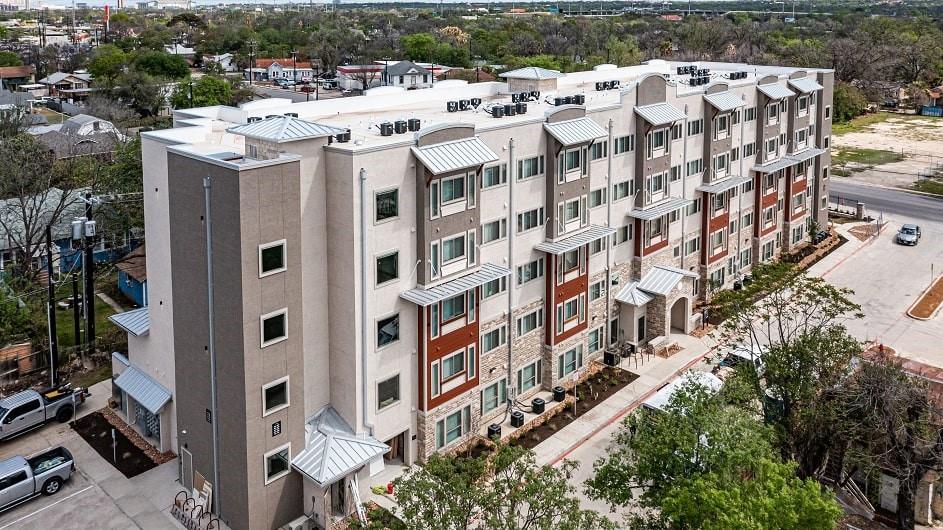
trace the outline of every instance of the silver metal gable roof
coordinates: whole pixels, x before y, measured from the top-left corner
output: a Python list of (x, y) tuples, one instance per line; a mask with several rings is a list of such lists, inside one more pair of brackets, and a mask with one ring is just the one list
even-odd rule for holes
[(277, 116), (258, 121), (228, 128), (227, 132), (251, 138), (278, 143), (308, 139), (335, 135), (346, 131), (346, 129), (315, 123), (290, 116)]
[(421, 147), (412, 147), (411, 149), (414, 155), (430, 172), (436, 175), (474, 167), (499, 160), (498, 155), (493, 151), (477, 136)]
[(676, 197), (671, 197), (664, 201), (644, 209), (633, 209), (628, 212), (628, 216), (638, 219), (645, 220), (653, 220), (685, 207), (694, 202), (692, 200)]
[(132, 365), (127, 367), (114, 381), (115, 385), (129, 395), (141, 405), (153, 414), (158, 414), (171, 399), (171, 392), (149, 376)]
[(564, 146), (568, 146), (591, 142), (597, 139), (605, 137), (608, 135), (607, 131), (600, 126), (593, 120), (587, 117), (552, 123), (545, 123), (544, 127), (546, 131)]
[(147, 306), (141, 308), (127, 311), (109, 316), (109, 320), (127, 332), (135, 336), (140, 336), (147, 335), (149, 331), (149, 318)]
[(638, 284), (637, 288), (648, 293), (658, 295), (668, 295), (684, 277), (697, 278), (697, 274), (681, 269), (665, 266), (656, 266), (644, 276)]
[(709, 184), (702, 185), (695, 188), (696, 191), (714, 194), (723, 192), (750, 181), (751, 177), (731, 176), (725, 179)]
[(654, 299), (654, 297), (638, 288), (639, 282), (630, 282), (622, 288), (619, 293), (615, 296), (615, 300), (619, 302), (638, 307), (644, 306), (645, 304)]
[(790, 89), (783, 85), (778, 83), (768, 83), (770, 84), (757, 85), (757, 89), (771, 99), (782, 99), (796, 95)]
[(665, 102), (648, 105), (635, 107), (635, 112), (652, 125), (658, 126), (665, 125), (678, 121), (683, 120), (687, 117), (683, 111)]
[(369, 436), (357, 436), (353, 430), (331, 405), (327, 405), (318, 412), (306, 423), (306, 447), (291, 460), (291, 466), (320, 486), (332, 484), (349, 473), (358, 469), (389, 450), (389, 446)]
[(425, 307), (460, 294), (494, 280), (509, 276), (511, 272), (509, 269), (489, 263), (484, 263), (478, 271), (427, 289), (412, 289), (401, 294), (401, 298), (421, 306)]
[(533, 80), (552, 79), (564, 77), (566, 75), (558, 71), (537, 67), (526, 67), (506, 72), (499, 75), (499, 77), (510, 79), (526, 79)]
[(732, 92), (727, 91), (723, 92), (710, 94), (705, 94), (703, 99), (722, 112), (729, 112), (745, 105), (743, 99)]
[(804, 77), (806, 78), (792, 79), (789, 80), (789, 85), (803, 93), (808, 93), (825, 88), (812, 78), (810, 77)]
[(591, 242), (604, 238), (616, 232), (616, 229), (591, 224), (588, 228), (581, 232), (558, 241), (541, 243), (535, 247), (537, 251), (542, 251), (550, 254), (559, 255), (576, 249)]

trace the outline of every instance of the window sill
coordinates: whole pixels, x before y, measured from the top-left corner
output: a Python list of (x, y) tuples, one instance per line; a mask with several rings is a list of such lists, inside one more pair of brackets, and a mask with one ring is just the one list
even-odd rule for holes
[(288, 267), (281, 267), (281, 268), (269, 271), (259, 273), (259, 279), (275, 275), (286, 271)]
[(290, 467), (289, 470), (287, 470), (276, 475), (270, 478), (266, 478), (265, 481), (265, 485), (268, 485), (279, 480), (280, 479), (290, 474)]
[(283, 336), (279, 338), (261, 342), (260, 348), (265, 348), (279, 343), (287, 340), (287, 336)]
[(382, 406), (378, 406), (377, 411), (378, 414), (389, 410), (394, 408), (402, 402), (401, 398)]
[(262, 417), (266, 417), (288, 408), (291, 405), (288, 403), (286, 403), (267, 410), (263, 412)]
[(374, 226), (377, 226), (390, 223), (396, 221), (400, 219), (400, 218), (397, 214), (397, 216), (387, 218), (380, 220), (375, 220), (374, 222)]

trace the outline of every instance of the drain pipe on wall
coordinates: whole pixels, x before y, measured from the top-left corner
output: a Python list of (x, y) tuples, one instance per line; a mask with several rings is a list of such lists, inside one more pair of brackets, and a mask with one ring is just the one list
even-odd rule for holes
[(368, 415), (368, 401), (369, 387), (367, 375), (368, 371), (368, 351), (367, 344), (368, 340), (367, 325), (368, 314), (367, 305), (367, 254), (366, 231), (367, 227), (366, 218), (366, 186), (367, 174), (365, 169), (361, 168), (359, 173), (360, 193), (360, 224), (361, 298), (360, 302), (361, 320), (361, 357), (362, 417), (363, 426), (369, 435), (373, 435), (374, 426), (370, 421)]
[[(612, 303), (611, 299), (612, 281), (612, 240), (611, 236), (606, 236), (606, 289), (605, 332), (606, 342), (604, 350), (614, 343), (611, 333), (611, 307)], [(606, 213), (606, 227), (611, 229), (612, 225), (611, 213), (612, 191), (613, 154), (611, 151), (613, 148), (613, 133), (614, 121), (611, 117), (608, 122), (607, 167), (606, 189), (605, 194), (607, 208)]]
[[(735, 278), (739, 280), (742, 275), (741, 272), (742, 265), (740, 261), (742, 256), (741, 251), (741, 246), (742, 238), (740, 235), (743, 227), (741, 225), (743, 217), (742, 212), (742, 204), (743, 194), (742, 185), (738, 185), (737, 195), (738, 199), (737, 226), (736, 234), (737, 240), (737, 255), (733, 262), (735, 266)], [(743, 175), (745, 153), (743, 151), (744, 146), (743, 141), (743, 134), (745, 115), (739, 108), (735, 111), (741, 113), (739, 124), (739, 146), (739, 173), (742, 178)]]
[[(508, 303), (507, 308), (507, 380), (505, 388), (512, 388), (514, 392), (506, 392), (506, 404), (504, 416), (501, 423), (505, 421), (517, 398), (516, 394), (518, 390), (514, 384), (513, 375), (513, 344), (514, 332), (513, 317), (514, 305), (513, 300), (515, 273), (514, 266), (515, 210), (514, 201), (515, 167), (515, 142), (513, 136), (508, 143), (509, 160), (508, 165), (508, 185), (509, 189), (508, 210), (508, 268), (511, 272), (507, 290)], [(514, 394), (513, 398), (508, 394)]]
[(208, 351), (210, 363), (210, 380), (213, 458), (213, 504), (216, 516), (222, 520), (219, 469), (219, 448), (217, 380), (216, 353), (215, 348), (215, 323), (213, 257), (212, 245), (211, 204), (211, 178), (207, 175), (203, 180), (205, 215), (206, 263), (207, 271), (208, 329)]
[[(688, 138), (687, 134), (688, 116), (688, 105), (685, 105), (684, 110), (685, 117), (683, 121), (681, 137), (683, 144), (682, 154), (683, 158), (681, 168), (682, 198), (686, 199), (686, 188), (688, 155), (687, 154)], [(684, 269), (686, 250), (686, 240), (687, 236), (685, 231), (687, 212), (687, 207), (681, 209), (681, 230), (682, 236), (680, 256), (680, 268)]]

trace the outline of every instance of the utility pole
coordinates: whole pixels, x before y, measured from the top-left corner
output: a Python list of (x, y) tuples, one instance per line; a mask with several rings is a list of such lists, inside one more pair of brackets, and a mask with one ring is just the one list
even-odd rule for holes
[(48, 276), (47, 281), (48, 293), (47, 310), (49, 341), (49, 350), (50, 360), (49, 364), (50, 376), (50, 383), (52, 387), (58, 387), (58, 368), (59, 364), (58, 355), (58, 345), (56, 321), (55, 308), (55, 285), (53, 279), (52, 250), (52, 246), (51, 225), (46, 225), (46, 244), (47, 272)]
[(87, 354), (91, 355), (95, 352), (96, 332), (95, 326), (94, 277), (95, 270), (93, 237), (95, 236), (95, 223), (92, 219), (92, 193), (85, 193), (85, 214), (86, 220), (83, 225), (82, 241), (84, 254), (83, 261), (83, 272), (85, 276), (85, 291), (83, 297), (83, 302), (85, 309)]
[(78, 301), (78, 279), (77, 275), (73, 270), (72, 277), (72, 303), (73, 315), (74, 337), (74, 345), (77, 349), (81, 342), (81, 335), (80, 322), (81, 306)]
[(293, 91), (297, 91), (297, 64), (296, 60), (297, 58), (297, 50), (294, 50), (290, 53), (292, 54), (293, 68), (293, 80), (294, 84), (293, 87)]
[(251, 88), (254, 74), (253, 63), (254, 63), (253, 59), (255, 55), (255, 41), (249, 41), (249, 46), (250, 50), (248, 56), (249, 54), (249, 84)]

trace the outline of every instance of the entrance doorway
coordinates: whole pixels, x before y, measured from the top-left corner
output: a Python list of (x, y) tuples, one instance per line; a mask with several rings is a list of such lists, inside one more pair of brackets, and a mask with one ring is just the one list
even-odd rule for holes
[(337, 517), (344, 517), (348, 514), (346, 508), (346, 477), (345, 477), (330, 485), (331, 507), (332, 516)]
[(402, 465), (405, 461), (405, 451), (406, 431), (384, 442), (391, 448), (390, 450), (383, 455), (384, 464), (389, 465)]
[(638, 318), (637, 324), (637, 328), (636, 341), (639, 345), (646, 341), (646, 318), (643, 314), (642, 316)]
[(685, 296), (677, 300), (672, 306), (670, 313), (670, 323), (671, 331), (682, 333), (687, 333), (688, 329), (687, 326), (689, 319), (689, 307), (688, 309), (689, 301)]

